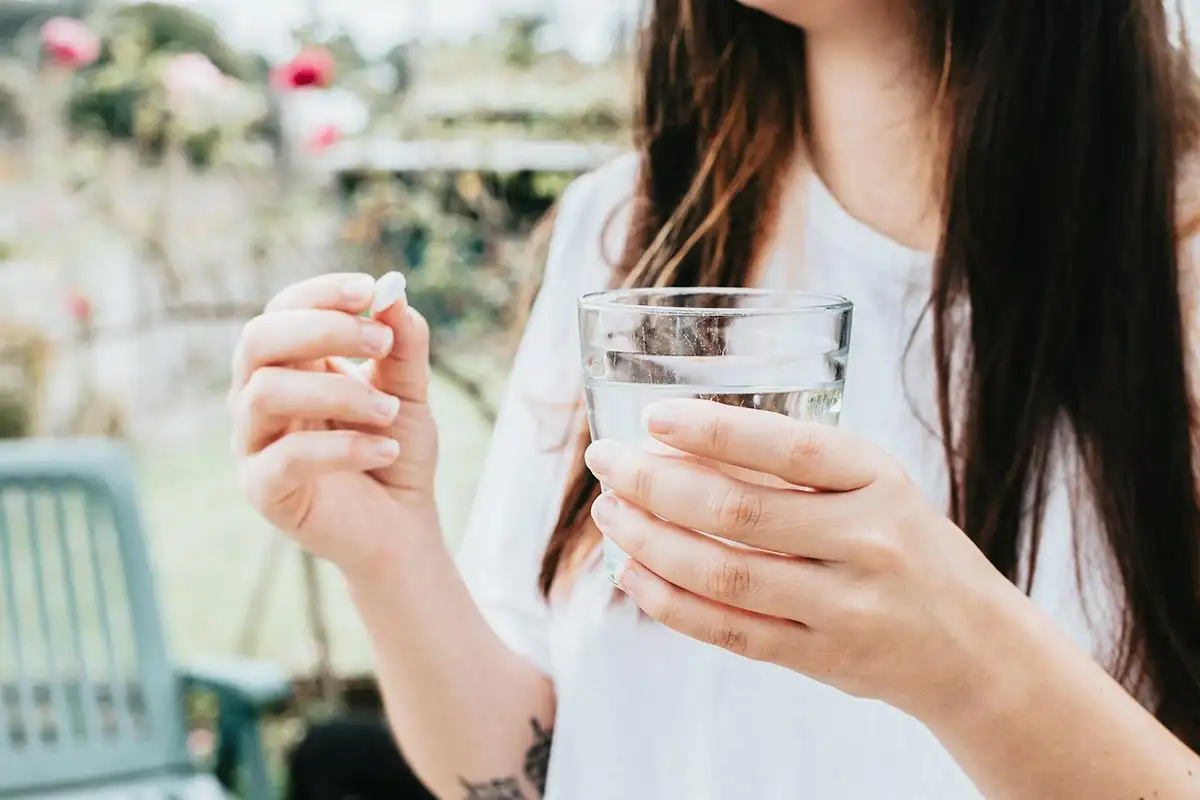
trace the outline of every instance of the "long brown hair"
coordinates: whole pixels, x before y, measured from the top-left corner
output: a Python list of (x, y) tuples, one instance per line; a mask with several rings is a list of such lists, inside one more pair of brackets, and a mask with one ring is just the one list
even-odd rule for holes
[[(1125, 619), (1115, 673), (1131, 690), (1154, 697), (1159, 718), (1195, 749), (1200, 749), (1200, 507), (1197, 496), (1181, 285), (1179, 201), (1180, 164), (1197, 147), (1199, 98), (1184, 48), (1173, 45), (1164, 0), (1060, 0), (1051, 4), (1012, 0), (919, 0), (915, 5), (928, 41), (929, 66), (945, 102), (944, 228), (930, 302), (941, 431), (950, 473), (950, 515), (1008, 578), (1031, 581), (1048, 493), (1048, 471), (1055, 435), (1066, 429), (1074, 439), (1123, 588)], [(735, 2), (656, 0), (643, 34), (639, 142), (642, 159), (627, 246), (615, 269), (614, 284), (744, 286), (771, 233), (782, 180), (807, 130), (804, 31)], [(582, 464), (582, 446), (545, 556), (539, 585), (546, 594), (564, 565), (595, 539), (587, 517), (599, 486)], [(967, 355), (965, 373), (951, 374), (960, 353)], [(1029, 535), (1028, 561), (1022, 565), (1022, 535)], [(952, 311), (964, 305), (971, 311), (963, 324)]]

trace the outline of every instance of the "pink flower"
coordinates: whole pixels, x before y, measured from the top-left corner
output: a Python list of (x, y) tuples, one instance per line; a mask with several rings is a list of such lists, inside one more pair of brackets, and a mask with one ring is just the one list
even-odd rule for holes
[(332, 84), (335, 68), (335, 62), (332, 55), (327, 49), (320, 47), (306, 47), (290, 61), (271, 70), (270, 80), (272, 87), (279, 91), (294, 91), (308, 89), (326, 89)]
[(75, 289), (69, 292), (67, 299), (67, 309), (74, 320), (79, 323), (84, 324), (91, 321), (93, 310), (90, 301)]
[(336, 126), (329, 123), (320, 127), (309, 136), (306, 143), (308, 151), (315, 155), (319, 155), (339, 143), (342, 139), (342, 131)]
[(60, 66), (73, 71), (94, 63), (100, 55), (100, 41), (84, 23), (76, 19), (64, 17), (57, 17), (47, 21), (41, 28), (41, 40), (44, 51), (51, 61)]
[(170, 96), (177, 98), (191, 98), (209, 96), (216, 94), (225, 88), (228, 79), (205, 55), (197, 53), (182, 53), (171, 58), (166, 65), (163, 74), (163, 82)]

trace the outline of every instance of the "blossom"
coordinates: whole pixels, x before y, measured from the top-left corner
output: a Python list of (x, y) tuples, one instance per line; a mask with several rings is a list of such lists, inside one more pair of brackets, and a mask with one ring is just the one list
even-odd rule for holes
[(218, 94), (225, 89), (229, 80), (213, 63), (208, 57), (199, 53), (182, 53), (171, 58), (166, 64), (163, 74), (163, 83), (170, 97), (177, 99), (187, 99), (212, 96)]
[(47, 21), (41, 28), (41, 41), (44, 52), (57, 65), (73, 70), (88, 66), (96, 61), (100, 53), (100, 41), (82, 21), (65, 17), (56, 17)]
[(308, 89), (326, 89), (332, 84), (335, 68), (334, 58), (327, 49), (320, 47), (306, 47), (288, 62), (271, 70), (271, 86), (280, 91), (294, 91)]
[(236, 79), (223, 73), (208, 57), (198, 53), (181, 53), (170, 58), (163, 67), (160, 77), (166, 96), (167, 103), (176, 123), (186, 132), (200, 132), (224, 125), (247, 125), (263, 117), (267, 112), (265, 98)]
[(306, 145), (309, 152), (318, 155), (323, 153), (341, 141), (343, 132), (336, 125), (327, 124), (319, 127), (308, 137)]
[(68, 293), (67, 300), (67, 309), (73, 319), (79, 323), (86, 323), (90, 322), (93, 312), (92, 306), (88, 298), (76, 290), (72, 290)]

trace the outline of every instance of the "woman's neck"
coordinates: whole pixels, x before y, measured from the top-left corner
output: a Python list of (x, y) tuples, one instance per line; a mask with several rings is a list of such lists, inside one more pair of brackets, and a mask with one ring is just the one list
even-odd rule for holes
[(812, 140), (809, 147), (813, 168), (847, 211), (862, 222), (906, 246), (927, 251), (936, 250), (942, 227), (937, 188), (938, 156), (928, 82), (918, 77), (911, 38), (896, 36), (896, 20), (870, 28), (857, 26), (852, 34), (808, 33), (808, 79)]

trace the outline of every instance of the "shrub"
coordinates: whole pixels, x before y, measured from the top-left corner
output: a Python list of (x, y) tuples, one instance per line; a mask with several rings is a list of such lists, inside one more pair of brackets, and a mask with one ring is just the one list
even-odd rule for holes
[(32, 434), (32, 413), (24, 396), (14, 392), (0, 392), (0, 440), (26, 437)]

